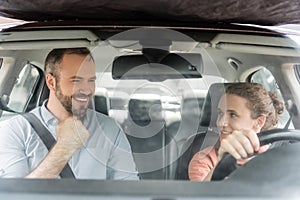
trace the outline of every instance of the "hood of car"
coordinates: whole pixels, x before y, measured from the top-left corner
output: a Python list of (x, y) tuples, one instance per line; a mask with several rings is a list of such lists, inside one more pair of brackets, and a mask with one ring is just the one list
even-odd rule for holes
[(29, 1), (17, 0), (1, 0), (0, 9), (0, 15), (6, 17), (30, 21), (61, 20), (90, 20), (129, 21), (132, 23), (144, 22), (146, 21), (154, 23), (158, 21), (168, 23), (173, 21), (178, 22), (201, 23), (235, 23), (264, 25), (295, 24), (300, 24), (300, 1), (296, 0), (289, 0), (285, 1), (279, 0), (254, 0), (250, 1), (240, 0), (184, 0), (153, 0), (149, 1), (133, 0), (109, 0), (99, 1), (93, 0), (89, 1), (75, 0), (59, 0), (55, 1), (41, 0), (33, 0)]

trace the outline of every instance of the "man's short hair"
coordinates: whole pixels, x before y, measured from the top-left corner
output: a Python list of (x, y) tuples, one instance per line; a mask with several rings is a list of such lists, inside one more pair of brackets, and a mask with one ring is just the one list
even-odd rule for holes
[(55, 78), (59, 78), (59, 72), (58, 74), (59, 69), (58, 65), (62, 60), (63, 56), (66, 54), (75, 54), (85, 56), (90, 56), (91, 59), (94, 60), (89, 49), (85, 47), (82, 47), (78, 48), (62, 48), (54, 49), (47, 55), (44, 68), (45, 74), (50, 74), (54, 76)]

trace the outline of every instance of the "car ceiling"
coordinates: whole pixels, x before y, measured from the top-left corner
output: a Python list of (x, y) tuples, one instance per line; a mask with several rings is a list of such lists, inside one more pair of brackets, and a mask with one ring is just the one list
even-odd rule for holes
[[(285, 1), (279, 0), (254, 0), (250, 1), (238, 0), (216, 0), (212, 1), (206, 0), (154, 0), (148, 1), (132, 0), (129, 4), (128, 0), (111, 0), (93, 1), (71, 0), (59, 0), (55, 1), (41, 0), (24, 1), (22, 0), (0, 0), (0, 15), (23, 20), (44, 22), (69, 20), (78, 22), (86, 20), (95, 20), (104, 21), (108, 24), (115, 21), (126, 22), (133, 24), (141, 24), (145, 22), (149, 25), (160, 22), (166, 25), (173, 24), (189, 25), (190, 24), (201, 26), (206, 23), (212, 24), (213, 22), (217, 26), (221, 24), (238, 23), (246, 23), (262, 25), (276, 25), (283, 24), (300, 23), (300, 0), (289, 0)], [(249, 66), (256, 67), (263, 63), (256, 63), (246, 54), (234, 52), (230, 48), (227, 54), (223, 53), (218, 56), (218, 50), (211, 49), (210, 53), (215, 54), (214, 61), (218, 66), (228, 62), (228, 58), (232, 57), (240, 62), (239, 69), (235, 69), (228, 64), (229, 70), (219, 72), (232, 81), (237, 74), (233, 71), (243, 71), (243, 67), (248, 68)], [(263, 57), (264, 64), (270, 65), (272, 58), (268, 58)], [(209, 34), (204, 41), (210, 41), (215, 35)], [(256, 48), (254, 54), (260, 53)], [(233, 41), (233, 43), (239, 43), (239, 41)], [(249, 35), (246, 40), (250, 40)]]
[(129, 21), (133, 23), (140, 21), (150, 21), (154, 23), (158, 21), (172, 22), (182, 22), (201, 23), (205, 22), (231, 23), (246, 23), (262, 25), (296, 24), (300, 22), (300, 0), (254, 0), (250, 1), (240, 0), (184, 0), (158, 0), (144, 1), (136, 0), (128, 2), (128, 0), (104, 0), (100, 1), (64, 0), (51, 1), (45, 0), (33, 0), (29, 1), (17, 0), (1, 0), (0, 9), (0, 15), (6, 17), (31, 21), (58, 20), (90, 20)]

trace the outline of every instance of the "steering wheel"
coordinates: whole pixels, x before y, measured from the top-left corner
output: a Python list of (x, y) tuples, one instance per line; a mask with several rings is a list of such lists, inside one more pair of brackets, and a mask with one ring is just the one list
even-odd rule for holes
[[(299, 130), (279, 129), (271, 129), (273, 130), (264, 131), (258, 134), (258, 137), (260, 142), (260, 146), (266, 145), (267, 144), (276, 142), (281, 141), (300, 141), (300, 132)], [(236, 163), (236, 159), (234, 157), (227, 153), (223, 156), (223, 157), (218, 163), (212, 175), (212, 176), (211, 180), (214, 181), (218, 180), (222, 180), (229, 175), (235, 170), (239, 167)]]

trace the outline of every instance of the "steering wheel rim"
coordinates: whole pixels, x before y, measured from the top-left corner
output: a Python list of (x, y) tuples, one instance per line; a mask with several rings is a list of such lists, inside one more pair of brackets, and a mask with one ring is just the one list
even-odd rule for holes
[[(274, 129), (270, 130), (264, 131), (258, 134), (259, 141), (261, 146), (271, 143), (277, 142), (280, 141), (300, 141), (300, 135), (299, 130), (281, 129)], [(236, 163), (236, 159), (234, 157), (227, 153), (223, 156), (223, 157), (218, 163), (212, 175), (211, 181), (215, 181), (222, 180), (229, 175), (235, 170), (239, 167)]]

